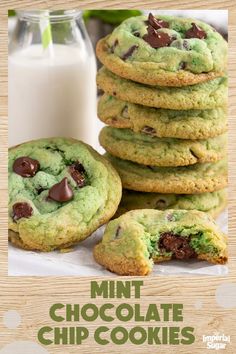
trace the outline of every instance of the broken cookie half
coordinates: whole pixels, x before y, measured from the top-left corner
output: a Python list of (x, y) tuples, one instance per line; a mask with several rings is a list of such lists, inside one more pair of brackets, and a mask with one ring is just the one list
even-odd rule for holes
[(184, 260), (188, 260), (193, 258), (207, 261), (214, 264), (224, 264), (228, 261), (227, 248), (227, 236), (223, 234), (213, 219), (206, 213), (194, 210), (190, 211), (184, 210), (171, 210), (162, 211), (147, 209), (130, 211), (124, 214), (120, 217), (108, 223), (102, 241), (94, 247), (94, 256), (96, 261), (111, 271), (121, 275), (146, 275), (151, 272), (154, 263), (165, 261), (172, 259)]

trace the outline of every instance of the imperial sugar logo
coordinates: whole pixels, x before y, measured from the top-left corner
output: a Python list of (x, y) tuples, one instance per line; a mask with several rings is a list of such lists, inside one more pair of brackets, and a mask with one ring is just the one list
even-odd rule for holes
[(204, 344), (205, 342), (206, 344), (207, 349), (219, 350), (226, 349), (227, 344), (231, 343), (230, 342), (230, 336), (228, 335), (216, 333), (213, 335), (203, 335), (202, 339)]

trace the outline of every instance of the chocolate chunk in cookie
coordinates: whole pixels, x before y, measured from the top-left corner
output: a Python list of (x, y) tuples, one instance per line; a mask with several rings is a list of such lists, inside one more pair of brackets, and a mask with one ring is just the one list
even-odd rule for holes
[(183, 62), (180, 62), (179, 66), (179, 70), (183, 70), (187, 67), (187, 63), (182, 61)]
[(121, 230), (121, 226), (118, 226), (116, 231), (115, 236), (116, 239), (119, 238)]
[(69, 167), (69, 172), (72, 177), (76, 183), (78, 187), (83, 188), (85, 184), (85, 170), (82, 164), (78, 161), (77, 161)]
[(141, 131), (141, 132), (151, 136), (154, 136), (156, 134), (156, 130), (153, 128), (149, 126), (144, 126)]
[(169, 23), (163, 20), (159, 19), (158, 19), (151, 14), (153, 13), (149, 13), (148, 20), (149, 21), (147, 21), (149, 25), (150, 25), (155, 29), (165, 28), (169, 28)]
[(17, 174), (23, 177), (33, 177), (37, 172), (40, 167), (40, 165), (38, 161), (25, 156), (24, 157), (20, 157), (15, 160), (13, 164), (13, 171)]
[(139, 47), (136, 45), (134, 45), (130, 47), (127, 51), (128, 52), (125, 52), (121, 58), (122, 59), (125, 61), (126, 60), (131, 56), (132, 56), (133, 52)]
[(192, 38), (205, 39), (207, 36), (206, 32), (194, 23), (191, 23), (192, 27), (188, 30), (187, 31), (185, 34), (185, 38)]
[(140, 36), (140, 32), (138, 31), (134, 31), (133, 34), (134, 36), (139, 38)]
[(177, 259), (187, 259), (191, 258), (195, 256), (195, 252), (192, 248), (189, 243), (189, 240), (185, 237), (181, 237), (183, 236), (176, 235), (170, 232), (162, 233), (159, 242), (159, 247), (160, 249), (168, 252), (172, 252), (174, 257)]
[(110, 53), (114, 53), (114, 50), (115, 48), (119, 43), (118, 39), (116, 39), (113, 44), (110, 48)]
[(63, 179), (58, 183), (51, 187), (49, 191), (48, 198), (58, 202), (65, 202), (71, 200), (73, 197), (73, 191), (69, 185), (68, 183), (68, 179), (66, 177)]
[(152, 47), (156, 49), (159, 48), (169, 46), (173, 40), (167, 33), (158, 31), (153, 28), (153, 27), (149, 25), (147, 29), (148, 33), (143, 36), (143, 39)]
[(46, 188), (40, 187), (36, 189), (36, 191), (38, 195), (42, 193), (45, 189)]
[(23, 218), (28, 218), (33, 215), (33, 210), (31, 206), (28, 203), (24, 202), (18, 202), (13, 205), (13, 215), (12, 217), (15, 222), (20, 219)]

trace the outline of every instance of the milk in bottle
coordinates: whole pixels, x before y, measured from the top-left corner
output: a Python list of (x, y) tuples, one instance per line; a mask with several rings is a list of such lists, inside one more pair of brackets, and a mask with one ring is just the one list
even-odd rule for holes
[(71, 137), (81, 140), (95, 146), (96, 142), (96, 85), (95, 81), (96, 69), (96, 63), (94, 54), (82, 21), (80, 12), (73, 11), (62, 15), (49, 15), (51, 23), (50, 24), (53, 42), (50, 48), (50, 53), (44, 50), (41, 41), (41, 36), (39, 23), (41, 14), (37, 12), (20, 14), (20, 25), (25, 21), (27, 25), (21, 29), (21, 39), (16, 43), (17, 34), (11, 39), (14, 44), (10, 45), (9, 60), (8, 96), (9, 118), (9, 142), (10, 146), (34, 139), (46, 137), (60, 136)]

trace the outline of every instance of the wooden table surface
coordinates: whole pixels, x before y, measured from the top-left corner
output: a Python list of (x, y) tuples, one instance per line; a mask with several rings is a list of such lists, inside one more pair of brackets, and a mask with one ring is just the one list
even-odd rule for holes
[[(129, 344), (122, 347), (112, 345), (100, 346), (94, 342), (91, 336), (82, 347), (70, 346), (50, 346), (45, 349), (50, 353), (122, 353), (127, 350), (131, 353), (170, 353), (175, 352), (188, 353), (206, 353), (205, 343), (202, 342), (202, 335), (211, 335), (217, 332), (231, 336), (231, 344), (221, 353), (236, 353), (236, 334), (235, 330), (236, 308), (222, 308), (217, 304), (215, 296), (217, 287), (224, 283), (236, 283), (236, 176), (236, 4), (235, 0), (195, 1), (116, 1), (74, 1), (70, 0), (34, 1), (10, 1), (0, 0), (0, 47), (1, 51), (0, 74), (1, 79), (0, 88), (0, 227), (1, 236), (0, 241), (0, 315), (1, 320), (6, 310), (17, 310), (21, 315), (22, 321), (19, 327), (14, 330), (6, 328), (0, 320), (0, 348), (8, 343), (18, 340), (27, 340), (37, 342), (37, 330), (44, 325), (56, 325), (49, 319), (48, 310), (53, 302), (74, 303), (83, 303), (90, 302), (90, 284), (91, 278), (63, 277), (7, 277), (7, 270), (7, 46), (8, 42), (7, 33), (7, 9), (52, 9), (79, 8), (84, 9), (107, 8), (114, 9), (118, 8), (161, 9), (220, 9), (229, 10), (229, 148), (229, 173), (230, 177), (229, 194), (229, 249), (230, 253), (229, 268), (229, 275), (224, 277), (188, 277), (184, 276), (152, 277), (140, 278), (145, 281), (141, 300), (133, 299), (124, 301), (131, 303), (140, 302), (144, 307), (149, 303), (184, 303), (184, 325), (195, 327), (196, 342), (192, 345), (178, 347), (145, 345), (137, 346)], [(98, 304), (106, 302), (106, 298), (93, 301)], [(136, 324), (128, 322), (125, 327), (130, 328)], [(88, 326), (93, 332), (95, 322)], [(120, 325), (118, 321), (109, 326)], [(116, 300), (111, 302), (118, 303), (122, 300)], [(228, 294), (230, 302), (232, 294)]]

